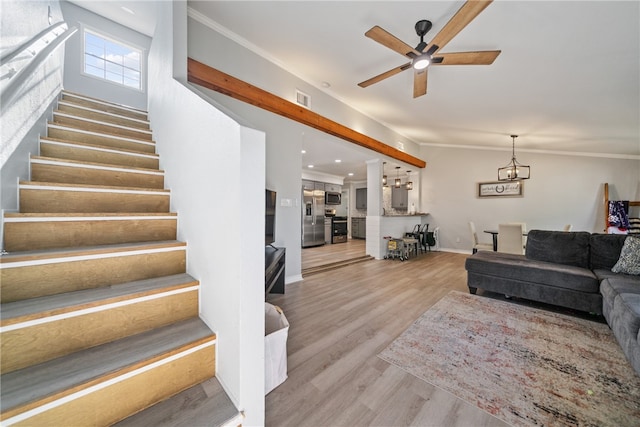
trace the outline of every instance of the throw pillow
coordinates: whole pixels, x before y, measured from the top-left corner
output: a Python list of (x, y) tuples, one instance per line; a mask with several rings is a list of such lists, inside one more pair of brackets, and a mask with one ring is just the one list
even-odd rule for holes
[(635, 275), (640, 275), (640, 238), (628, 236), (625, 240), (617, 263), (612, 267), (611, 271), (615, 273), (619, 273)]

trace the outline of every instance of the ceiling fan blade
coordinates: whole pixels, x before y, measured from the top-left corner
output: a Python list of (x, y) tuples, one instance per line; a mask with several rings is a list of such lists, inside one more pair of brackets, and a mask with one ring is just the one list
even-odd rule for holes
[(437, 58), (442, 58), (442, 61), (438, 62), (434, 61), (433, 65), (491, 65), (501, 52), (500, 50), (495, 50), (493, 51), (475, 51), (467, 52), (445, 53), (437, 54)]
[(411, 63), (407, 63), (403, 65), (392, 69), (378, 75), (362, 82), (357, 85), (364, 88), (376, 83), (385, 79), (401, 72), (411, 67)]
[(447, 23), (437, 35), (433, 38), (429, 44), (429, 47), (436, 45), (438, 46), (438, 50), (441, 49), (463, 29), (480, 13), (492, 2), (492, 0), (484, 1), (468, 0)]
[(404, 56), (411, 57), (410, 54), (418, 55), (422, 52), (415, 51), (415, 49), (394, 36), (385, 30), (378, 26), (374, 26), (364, 34), (366, 36)]
[(416, 98), (425, 95), (427, 91), (427, 68), (420, 70), (414, 70), (414, 79), (413, 98)]

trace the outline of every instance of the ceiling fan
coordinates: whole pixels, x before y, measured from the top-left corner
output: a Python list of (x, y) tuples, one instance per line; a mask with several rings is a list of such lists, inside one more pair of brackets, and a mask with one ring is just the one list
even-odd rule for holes
[(430, 65), (490, 65), (500, 53), (500, 50), (445, 53), (438, 52), (463, 29), (481, 12), (493, 1), (482, 1), (468, 0), (429, 43), (424, 42), (424, 36), (431, 29), (432, 23), (427, 20), (421, 20), (416, 23), (415, 28), (417, 34), (420, 38), (420, 44), (413, 48), (378, 26), (373, 27), (365, 33), (366, 36), (410, 59), (411, 61), (357, 84), (364, 88), (410, 68), (414, 68), (414, 79), (413, 98), (427, 94), (427, 70)]

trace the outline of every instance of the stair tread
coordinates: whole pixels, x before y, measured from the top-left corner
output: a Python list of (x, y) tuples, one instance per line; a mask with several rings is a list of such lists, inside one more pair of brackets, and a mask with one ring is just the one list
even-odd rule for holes
[(78, 98), (96, 102), (106, 105), (109, 105), (118, 108), (120, 108), (134, 112), (144, 114), (148, 114), (148, 112), (144, 110), (122, 104), (112, 102), (78, 93), (70, 91), (65, 89), (60, 92), (64, 95), (67, 95)]
[(159, 158), (159, 154), (155, 153), (144, 152), (142, 151), (130, 150), (122, 148), (118, 148), (95, 144), (86, 143), (73, 141), (56, 138), (40, 136), (40, 142), (55, 142), (64, 144), (69, 145), (77, 146), (80, 148), (96, 149), (106, 151), (126, 154), (130, 154), (141, 155), (146, 157), (150, 157)]
[[(214, 377), (202, 383), (189, 388), (178, 394), (154, 405), (117, 423), (112, 427), (137, 427), (143, 425), (158, 427), (220, 426), (227, 424), (241, 415), (216, 378)], [(238, 425), (242, 422), (237, 422), (232, 425)]]
[(77, 184), (61, 183), (41, 181), (20, 181), (19, 185), (22, 186), (60, 187), (68, 187), (71, 189), (75, 189), (84, 188), (100, 190), (109, 190), (132, 191), (139, 191), (155, 193), (159, 192), (170, 193), (170, 190), (166, 189), (156, 189), (144, 187), (109, 186), (90, 184)]
[(5, 411), (72, 389), (76, 391), (100, 382), (100, 377), (113, 378), (119, 372), (127, 372), (157, 360), (182, 348), (188, 348), (215, 339), (215, 335), (201, 319), (197, 317), (84, 350), (46, 362), (2, 375), (2, 388), (0, 392), (0, 410)]
[[(70, 107), (89, 112), (94, 113), (100, 114), (105, 116), (110, 117), (121, 119), (128, 120), (142, 124), (147, 125), (151, 122), (148, 120), (139, 119), (120, 114), (102, 110), (88, 107), (84, 106), (65, 100), (61, 100), (57, 102), (59, 107), (60, 105)], [(57, 109), (56, 111), (64, 112), (65, 111)]]
[(54, 119), (54, 123), (57, 123), (55, 119), (56, 116), (65, 117), (75, 119), (84, 122), (111, 127), (124, 130), (128, 130), (145, 134), (152, 135), (152, 130), (148, 129), (144, 129), (117, 124), (110, 122), (87, 118), (70, 113), (57, 110), (53, 112)]
[(174, 275), (147, 279), (97, 288), (76, 291), (34, 298), (2, 304), (0, 306), (0, 313), (1, 327), (38, 318), (60, 314), (135, 297), (157, 293), (164, 290), (175, 289), (192, 285), (197, 280), (185, 273)]
[(148, 249), (156, 249), (172, 247), (186, 247), (186, 243), (175, 240), (169, 240), (165, 241), (142, 242), (132, 243), (124, 243), (105, 245), (88, 246), (84, 247), (60, 248), (13, 252), (0, 255), (0, 264), (5, 264), (13, 262), (17, 262), (50, 259), (104, 254), (116, 252), (121, 252), (134, 251)]
[(120, 166), (103, 163), (82, 161), (65, 159), (50, 157), (32, 155), (30, 160), (36, 160), (57, 163), (67, 163), (81, 166), (94, 167), (102, 169), (118, 170), (144, 173), (152, 173), (157, 175), (164, 174), (164, 170), (158, 169), (145, 168), (128, 166)]
[(49, 126), (55, 126), (59, 128), (68, 129), (75, 131), (78, 131), (90, 134), (102, 136), (110, 138), (140, 143), (155, 145), (155, 141), (153, 140), (138, 138), (130, 136), (126, 136), (104, 132), (97, 131), (87, 130), (82, 127), (75, 126), (68, 124), (66, 124), (50, 121), (46, 123)]

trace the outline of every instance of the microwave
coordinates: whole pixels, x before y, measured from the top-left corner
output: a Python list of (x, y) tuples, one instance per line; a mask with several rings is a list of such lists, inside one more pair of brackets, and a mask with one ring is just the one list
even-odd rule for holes
[(331, 192), (327, 191), (326, 193), (325, 191), (325, 204), (328, 205), (340, 205), (341, 203), (341, 193), (337, 192)]

